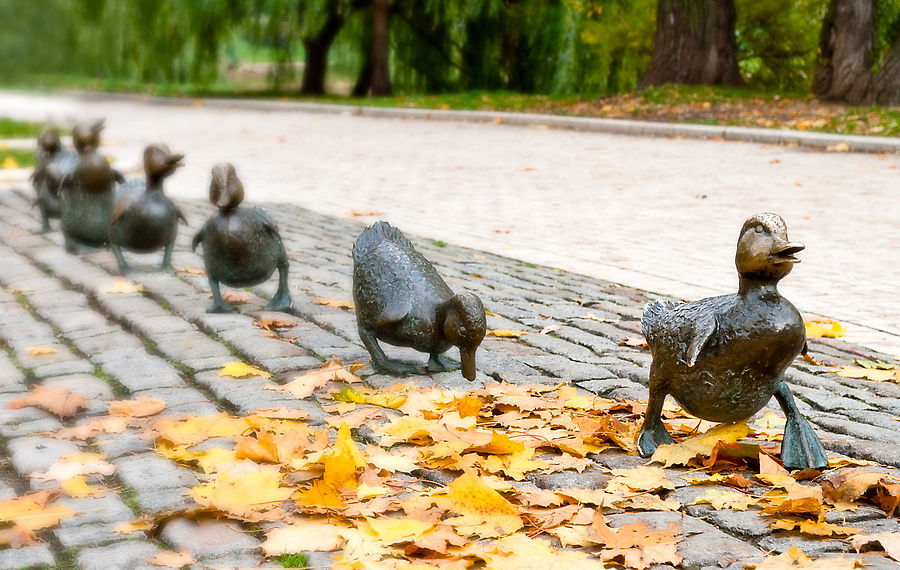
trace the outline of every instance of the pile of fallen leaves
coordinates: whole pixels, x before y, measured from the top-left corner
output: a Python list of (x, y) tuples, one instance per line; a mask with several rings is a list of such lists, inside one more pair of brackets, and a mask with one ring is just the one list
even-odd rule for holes
[[(92, 418), (55, 433), (55, 437), (85, 441), (103, 434), (138, 429), (155, 442), (156, 452), (196, 471), (201, 483), (188, 492), (199, 507), (119, 526), (117, 533), (150, 530), (174, 515), (227, 517), (265, 535), (263, 550), (267, 556), (313, 551), (336, 552), (337, 568), (404, 568), (414, 566), (517, 568), (579, 568), (612, 564), (638, 569), (682, 562), (677, 548), (685, 533), (677, 520), (662, 528), (637, 518), (624, 523), (612, 514), (683, 510), (674, 490), (685, 485), (704, 486), (690, 504), (705, 504), (714, 509), (758, 510), (774, 529), (795, 531), (808, 537), (847, 540), (854, 548), (881, 549), (900, 561), (900, 532), (865, 535), (859, 528), (826, 522), (828, 512), (856, 510), (863, 501), (880, 507), (891, 517), (900, 501), (900, 479), (850, 460), (835, 461), (827, 474), (811, 470), (788, 473), (777, 459), (784, 420), (771, 411), (747, 423), (712, 426), (669, 406), (663, 414), (667, 427), (680, 443), (660, 447), (649, 463), (630, 468), (604, 468), (602, 453), (633, 454), (645, 403), (598, 398), (570, 386), (494, 384), (466, 392), (401, 384), (378, 390), (366, 387), (348, 366), (333, 362), (267, 389), (287, 392), (300, 399), (316, 397), (328, 414), (326, 424), (312, 426), (304, 410), (264, 409), (242, 417), (225, 414), (178, 418), (158, 415), (166, 406), (153, 398), (110, 403), (108, 415)], [(89, 484), (113, 473), (115, 468), (98, 453), (69, 454), (35, 478), (57, 482), (61, 488), (0, 502), (0, 517), (8, 522), (0, 534), (0, 542), (16, 546), (35, 543), (35, 531), (51, 526), (74, 512), (52, 502), (60, 494), (76, 497), (101, 496), (107, 489)], [(85, 406), (71, 391), (38, 389), (12, 405), (36, 405), (66, 418)], [(232, 362), (221, 369), (223, 381), (240, 382), (249, 377), (268, 377), (264, 370)], [(798, 550), (764, 560), (758, 568), (776, 568), (816, 564)], [(554, 474), (584, 472), (595, 488), (569, 487)], [(856, 559), (828, 559), (835, 568), (855, 568)], [(181, 560), (187, 553), (166, 553)]]

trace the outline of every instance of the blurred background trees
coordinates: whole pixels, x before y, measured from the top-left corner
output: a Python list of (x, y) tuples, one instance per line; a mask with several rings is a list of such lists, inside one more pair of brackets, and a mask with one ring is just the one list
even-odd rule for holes
[(0, 0), (0, 80), (6, 83), (36, 81), (50, 77), (91, 77), (146, 84), (230, 85), (234, 90), (292, 91), (310, 95), (345, 94), (435, 93), (476, 90), (599, 96), (667, 83), (746, 85), (755, 89), (814, 93), (823, 98), (856, 103), (900, 103), (900, 0), (565, 0), (42, 0), (35, 2)]

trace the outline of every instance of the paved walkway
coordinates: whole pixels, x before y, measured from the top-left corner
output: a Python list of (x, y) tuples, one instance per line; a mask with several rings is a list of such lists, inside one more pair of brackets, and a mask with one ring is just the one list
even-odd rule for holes
[[(49, 567), (84, 569), (149, 568), (147, 559), (161, 548), (188, 549), (200, 562), (191, 568), (243, 568), (264, 565), (253, 529), (225, 519), (196, 522), (180, 515), (165, 520), (156, 536), (140, 532), (124, 537), (111, 529), (144, 514), (154, 515), (193, 506), (186, 493), (201, 476), (155, 453), (136, 427), (67, 441), (51, 437), (61, 427), (82, 425), (105, 413), (108, 400), (152, 396), (167, 401), (166, 415), (208, 415), (221, 411), (244, 414), (258, 408), (285, 407), (305, 410), (314, 426), (325, 420), (319, 392), (301, 401), (283, 392), (265, 390), (262, 377), (235, 381), (218, 375), (221, 365), (236, 358), (268, 370), (279, 381), (334, 357), (347, 362), (368, 357), (358, 340), (353, 311), (316, 304), (314, 298), (351, 299), (349, 249), (362, 225), (284, 204), (274, 210), (291, 257), (290, 287), (297, 307), (296, 315), (272, 315), (295, 322), (277, 340), (253, 324), (274, 288), (274, 280), (249, 291), (240, 315), (208, 315), (204, 310), (209, 301), (205, 276), (193, 272), (203, 261), (188, 249), (192, 231), (181, 232), (174, 259), (178, 274), (138, 273), (132, 277), (145, 291), (115, 294), (105, 292), (115, 280), (115, 260), (108, 250), (79, 257), (64, 253), (59, 232), (36, 234), (39, 223), (25, 193), (0, 190), (0, 347), (0, 438), (7, 458), (0, 473), (0, 499), (53, 485), (32, 476), (48, 469), (60, 456), (77, 451), (100, 451), (115, 465), (115, 473), (99, 479), (110, 492), (101, 498), (58, 499), (79, 513), (41, 534), (43, 544), (0, 551), (0, 568)], [(487, 338), (478, 353), (478, 379), (471, 385), (456, 372), (411, 379), (461, 390), (502, 379), (514, 383), (571, 383), (593, 394), (630, 399), (645, 399), (649, 354), (618, 342), (638, 334), (641, 308), (651, 297), (637, 290), (583, 276), (417, 238), (419, 249), (434, 261), (454, 289), (466, 288), (479, 294), (490, 312), (488, 326), (532, 331), (519, 339)], [(789, 376), (801, 407), (833, 456), (842, 453), (900, 468), (899, 385), (840, 378), (798, 360)], [(684, 470), (666, 470), (679, 487), (669, 494), (682, 504), (681, 513), (630, 512), (614, 515), (615, 524), (647, 519), (662, 526), (676, 519), (694, 535), (679, 547), (685, 566), (715, 569), (723, 561), (735, 570), (771, 551), (781, 552), (794, 545), (826, 557), (850, 549), (847, 540), (817, 539), (771, 529), (759, 510), (732, 511), (691, 504), (700, 490), (679, 480)], [(64, 423), (33, 406), (9, 411), (5, 404), (37, 385), (66, 387), (87, 397), (89, 408)], [(644, 460), (615, 451), (596, 455), (597, 466), (584, 472), (532, 477), (525, 486), (597, 488), (609, 469), (642, 465)], [(855, 512), (829, 511), (828, 522), (855, 526), (867, 533), (899, 530), (900, 524), (875, 507), (862, 506)], [(812, 343), (813, 357), (827, 364), (843, 364), (858, 356), (885, 357), (836, 340)], [(183, 203), (192, 228), (196, 228), (212, 209), (203, 200)], [(396, 381), (365, 368), (359, 372), (371, 386), (384, 386)], [(897, 567), (882, 555), (862, 554), (875, 570)], [(328, 568), (332, 558), (313, 552), (309, 563)], [(138, 267), (158, 263), (159, 255), (135, 258)], [(35, 346), (52, 347), (53, 354), (32, 354)], [(437, 472), (420, 475), (445, 480), (448, 474)], [(411, 356), (410, 352), (394, 348), (390, 354)], [(535, 332), (549, 326), (555, 328), (548, 335)]]
[(805, 314), (834, 317), (848, 325), (848, 339), (900, 356), (900, 305), (897, 301), (900, 266), (893, 261), (900, 239), (900, 156), (818, 152), (789, 147), (681, 139), (654, 139), (560, 130), (418, 120), (382, 119), (282, 111), (275, 112), (176, 105), (0, 93), (0, 108), (6, 116), (67, 122), (87, 118), (107, 117), (106, 150), (128, 168), (137, 168), (143, 145), (160, 140), (187, 154), (187, 166), (171, 179), (170, 194), (184, 199), (205, 197), (211, 164), (233, 161), (244, 179), (249, 201), (294, 203), (318, 212), (347, 217), (350, 210), (373, 213), (419, 235), (688, 299), (732, 291), (736, 281), (732, 260), (738, 230), (746, 216), (764, 210), (780, 212), (787, 220), (791, 238), (806, 243), (801, 265), (783, 282), (782, 289)]

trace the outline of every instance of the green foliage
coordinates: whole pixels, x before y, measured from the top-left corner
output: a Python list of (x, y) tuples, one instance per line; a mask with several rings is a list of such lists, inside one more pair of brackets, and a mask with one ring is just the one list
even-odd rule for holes
[(32, 122), (26, 122), (0, 117), (0, 138), (18, 138), (35, 137), (41, 132), (42, 128), (40, 124)]
[(34, 166), (34, 151), (19, 149), (4, 149), (0, 148), (0, 169), (3, 169), (3, 163), (9, 159), (12, 159), (18, 168), (28, 168)]
[(309, 565), (309, 557), (304, 553), (297, 553), (293, 554), (281, 554), (276, 560), (283, 568), (307, 568)]

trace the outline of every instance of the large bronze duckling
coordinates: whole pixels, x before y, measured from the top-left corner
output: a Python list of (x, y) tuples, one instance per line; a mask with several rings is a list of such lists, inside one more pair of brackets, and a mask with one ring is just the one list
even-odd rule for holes
[(105, 157), (98, 152), (103, 120), (89, 124), (78, 124), (73, 130), (73, 141), (79, 157), (70, 180), (63, 186), (61, 224), (67, 251), (73, 254), (83, 250), (83, 246), (96, 247), (105, 245), (108, 241), (108, 227), (114, 196), (115, 182), (124, 183), (122, 175), (113, 169)]
[(122, 248), (139, 253), (149, 253), (165, 247), (161, 268), (168, 271), (171, 267), (171, 257), (177, 233), (178, 219), (188, 223), (182, 212), (163, 192), (163, 181), (182, 165), (183, 154), (173, 154), (167, 146), (154, 144), (146, 147), (143, 158), (146, 180), (132, 179), (119, 188), (116, 194), (109, 225), (109, 243), (118, 263), (120, 272), (124, 274), (130, 272), (131, 268), (123, 257)]
[(38, 150), (36, 154), (35, 168), (31, 178), (36, 194), (34, 204), (38, 206), (41, 214), (42, 222), (42, 233), (50, 230), (49, 219), (54, 218), (60, 218), (61, 212), (60, 189), (64, 181), (71, 176), (77, 163), (78, 157), (76, 152), (63, 150), (58, 130), (51, 128), (43, 131), (38, 138)]
[(276, 223), (265, 210), (254, 207), (240, 207), (244, 194), (243, 186), (232, 165), (227, 163), (213, 166), (209, 200), (220, 209), (213, 214), (193, 239), (193, 249), (203, 242), (203, 255), (214, 302), (208, 311), (213, 313), (230, 312), (236, 310), (222, 299), (219, 282), (236, 287), (256, 285), (268, 279), (277, 267), (279, 274), (278, 290), (266, 307), (271, 310), (288, 311), (294, 306), (288, 290), (288, 259)]
[(455, 368), (454, 364), (440, 355), (452, 346), (459, 346), (463, 376), (471, 381), (476, 377), (475, 352), (485, 336), (486, 324), (484, 306), (476, 295), (469, 293), (454, 294), (435, 269), (400, 231), (385, 222), (379, 222), (364, 230), (355, 242), (352, 252), (353, 262), (353, 291), (360, 338), (371, 355), (374, 368), (392, 374), (418, 373), (419, 367), (389, 360), (379, 345), (378, 340), (397, 346), (410, 347), (429, 354), (428, 371), (437, 372)]
[(782, 374), (798, 354), (805, 350), (805, 327), (799, 312), (776, 288), (778, 281), (787, 275), (799, 260), (793, 255), (805, 248), (803, 244), (788, 241), (786, 225), (780, 216), (768, 212), (750, 217), (741, 228), (735, 261), (739, 275), (739, 290), (737, 294), (708, 298), (688, 303), (655, 302), (648, 305), (643, 314), (642, 327), (653, 357), (649, 381), (650, 399), (638, 441), (639, 452), (645, 456), (651, 455), (659, 445), (673, 441), (659, 417), (666, 395), (671, 394), (686, 411), (702, 419), (718, 422), (740, 421), (754, 415), (774, 396), (787, 416), (781, 458), (789, 469), (822, 468), (828, 465), (824, 449), (806, 419), (801, 416)]

